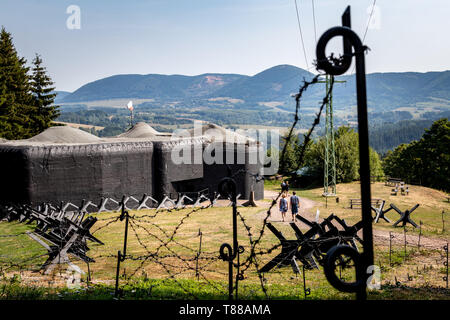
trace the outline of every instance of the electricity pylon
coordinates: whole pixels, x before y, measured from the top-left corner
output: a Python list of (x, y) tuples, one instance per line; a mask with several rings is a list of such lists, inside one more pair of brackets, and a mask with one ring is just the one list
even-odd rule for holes
[[(323, 196), (336, 196), (336, 167), (335, 144), (334, 133), (333, 111), (333, 107), (332, 103), (333, 99), (332, 93), (331, 91), (328, 103), (326, 104), (325, 139), (324, 169), (324, 189)], [(330, 79), (328, 73), (324, 81), (317, 81), (320, 83), (326, 83), (326, 93), (328, 92), (329, 88)], [(334, 83), (344, 83), (347, 81), (341, 81), (335, 80)]]

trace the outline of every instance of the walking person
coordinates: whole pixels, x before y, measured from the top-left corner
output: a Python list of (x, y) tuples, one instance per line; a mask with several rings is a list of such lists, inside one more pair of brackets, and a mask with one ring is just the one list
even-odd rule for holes
[(279, 204), (279, 209), (281, 213), (283, 222), (285, 221), (285, 217), (286, 213), (288, 210), (288, 204), (285, 193), (283, 194)]
[(286, 189), (286, 185), (287, 186), (285, 181), (283, 180), (281, 184), (281, 192), (284, 193), (285, 193)]
[(285, 183), (285, 190), (286, 196), (288, 196), (289, 188), (289, 184), (287, 180)]
[(299, 198), (296, 194), (295, 190), (294, 192), (293, 190), (293, 194), (290, 198), (290, 202), (292, 217), (292, 221), (296, 222), (296, 214), (298, 214), (300, 205)]

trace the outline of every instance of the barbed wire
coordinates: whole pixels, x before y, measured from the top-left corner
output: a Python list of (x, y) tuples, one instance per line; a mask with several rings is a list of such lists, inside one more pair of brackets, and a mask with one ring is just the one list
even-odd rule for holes
[[(197, 299), (199, 298), (176, 277), (186, 273), (191, 273), (226, 296), (226, 290), (216, 283), (208, 278), (209, 273), (225, 276), (229, 274), (213, 267), (217, 263), (223, 262), (219, 254), (219, 250), (210, 252), (198, 249), (185, 244), (177, 238), (181, 233), (181, 229), (194, 214), (212, 207), (214, 202), (210, 198), (210, 204), (190, 209), (186, 206), (169, 208), (158, 208), (152, 213), (128, 215), (129, 226), (138, 246), (144, 250), (144, 254), (134, 253), (121, 256), (125, 260), (140, 262), (125, 278), (128, 279), (127, 285), (133, 285), (132, 281), (139, 271), (145, 272), (145, 265), (150, 262), (159, 265), (164, 272), (165, 277), (163, 281), (171, 279), (190, 297)], [(254, 267), (261, 289), (266, 298), (271, 298), (266, 284), (267, 280), (261, 270), (260, 266), (264, 257), (270, 255), (283, 245), (279, 243), (262, 247), (262, 241), (272, 212), (283, 192), (279, 192), (273, 199), (262, 220), (262, 225), (255, 230), (238, 210), (237, 215), (245, 231), (249, 246), (245, 259), (241, 262), (233, 262), (233, 266), (239, 269), (238, 279)], [(295, 128), (300, 118), (300, 106), (302, 96), (309, 86), (317, 83), (321, 75), (317, 74), (311, 81), (304, 81), (295, 97), (296, 104), (294, 120), (288, 131), (280, 158), (280, 164), (285, 162), (287, 147), (291, 142)], [(315, 118), (302, 143), (299, 147), (296, 172), (301, 166), (313, 132), (319, 123), (323, 109), (329, 101), (333, 89), (334, 77), (331, 76), (330, 86), (323, 99)], [(307, 245), (315, 248), (328, 242), (347, 243), (355, 238), (338, 235), (325, 238), (309, 238), (299, 242), (299, 246)], [(170, 232), (154, 221), (160, 214), (174, 211), (181, 212), (182, 216)], [(22, 268), (29, 262), (49, 254), (45, 253), (17, 262), (0, 261), (0, 273), (17, 267)], [(92, 234), (108, 229), (114, 224), (121, 221), (121, 213), (117, 212), (111, 217), (97, 219), (102, 225), (92, 232)], [(104, 253), (94, 256), (96, 259), (118, 259), (117, 254)], [(228, 165), (229, 177), (233, 178), (238, 175), (247, 173), (243, 168), (233, 173)], [(0, 235), (1, 238), (16, 237), (27, 234), (27, 232)], [(191, 241), (199, 235), (184, 234), (184, 241)], [(80, 243), (74, 245), (74, 248), (79, 248), (84, 245)], [(188, 251), (183, 253), (178, 253), (177, 248)], [(444, 254), (438, 251), (443, 260)], [(409, 245), (407, 240), (404, 245)], [(427, 244), (420, 247), (426, 248)], [(184, 214), (182, 210), (187, 210)], [(152, 243), (156, 241), (156, 246)]]

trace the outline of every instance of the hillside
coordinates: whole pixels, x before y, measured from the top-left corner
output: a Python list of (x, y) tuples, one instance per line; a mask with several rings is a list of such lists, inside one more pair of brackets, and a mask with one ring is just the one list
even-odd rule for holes
[[(203, 100), (224, 97), (243, 100), (244, 104), (253, 104), (257, 102), (278, 102), (282, 108), (291, 111), (293, 107), (291, 93), (296, 92), (304, 79), (308, 80), (312, 78), (313, 74), (300, 68), (289, 65), (279, 65), (263, 71), (253, 76), (234, 74), (218, 74), (212, 73), (195, 76), (150, 74), (146, 75), (131, 74), (127, 75), (117, 75), (95, 81), (87, 84), (62, 99), (63, 103), (84, 102), (98, 100), (126, 98), (148, 98), (161, 100), (162, 103), (181, 99), (187, 102), (194, 98)], [(444, 111), (450, 107), (450, 71), (421, 73), (415, 72), (393, 73), (375, 73), (367, 75), (367, 82), (369, 111), (375, 114), (387, 111), (407, 111), (408, 107), (418, 109), (423, 113), (434, 109)], [(354, 76), (343, 76), (338, 79), (348, 81), (344, 84), (336, 84), (334, 92), (334, 103), (337, 110), (348, 109), (356, 104), (355, 95), (355, 83)], [(304, 98), (304, 106), (315, 106), (323, 97), (325, 89), (322, 83), (309, 88)]]
[(379, 154), (383, 154), (399, 145), (403, 143), (408, 143), (414, 140), (418, 140), (422, 137), (425, 128), (428, 128), (432, 125), (433, 121), (429, 120), (404, 120), (396, 123), (385, 123), (381, 125), (372, 126), (369, 130), (369, 139), (371, 147), (375, 149)]
[(55, 91), (53, 92), (57, 95), (55, 99), (55, 103), (57, 103), (63, 101), (63, 99), (67, 96), (71, 94), (71, 92), (65, 91)]
[(247, 77), (242, 75), (226, 74), (206, 74), (195, 76), (171, 75), (163, 75), (155, 74), (143, 75), (131, 74), (129, 75), (117, 75), (102, 79), (86, 84), (71, 94), (64, 98), (64, 102), (73, 102), (102, 100), (122, 98), (146, 98), (173, 99), (186, 98), (209, 95), (216, 90), (230, 83)]
[[(106, 127), (105, 135), (116, 133), (125, 129), (129, 122), (129, 113), (124, 106), (131, 99), (135, 106), (135, 120), (146, 122), (172, 130), (174, 127), (192, 124), (192, 119), (202, 120), (233, 127), (254, 126), (288, 127), (292, 123), (295, 104), (291, 94), (297, 92), (303, 80), (311, 80), (314, 74), (291, 65), (279, 65), (263, 71), (253, 76), (211, 73), (195, 76), (150, 74), (146, 75), (129, 74), (113, 76), (88, 83), (72, 93), (59, 92), (56, 103), (61, 106), (62, 114), (58, 121), (78, 123)], [(376, 73), (367, 75), (369, 119), (371, 126), (371, 142), (375, 149), (382, 153), (401, 143), (406, 143), (419, 137), (428, 122), (450, 116), (450, 71), (440, 72), (416, 73), (412, 72), (400, 73)], [(356, 126), (357, 120), (354, 76), (344, 76), (338, 78), (348, 82), (335, 84), (333, 95), (334, 123), (336, 127), (343, 125)], [(304, 94), (301, 106), (301, 115), (298, 126), (301, 131), (310, 127), (318, 107), (325, 93), (325, 84), (320, 83), (309, 87)], [(323, 131), (323, 122), (320, 122), (317, 132)], [(95, 113), (99, 110), (105, 111), (100, 117)], [(395, 124), (401, 121), (406, 121), (399, 126)]]
[(289, 65), (279, 65), (263, 71), (251, 77), (243, 78), (233, 82), (217, 90), (214, 94), (218, 96), (230, 97), (250, 101), (283, 101), (289, 98), (291, 93), (298, 91), (299, 85), (303, 79), (310, 79), (315, 75), (305, 70)]

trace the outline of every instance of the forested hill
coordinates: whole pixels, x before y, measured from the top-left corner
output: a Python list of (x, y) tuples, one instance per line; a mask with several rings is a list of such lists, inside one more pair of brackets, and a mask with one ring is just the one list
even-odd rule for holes
[(381, 125), (373, 126), (369, 129), (370, 138), (369, 138), (371, 147), (376, 150), (380, 154), (384, 154), (389, 150), (391, 150), (403, 143), (409, 143), (412, 141), (420, 139), (424, 133), (424, 130), (432, 125), (433, 121), (431, 120), (406, 120), (393, 123), (385, 123)]
[(202, 96), (208, 96), (216, 90), (232, 82), (247, 78), (248, 76), (232, 74), (206, 74), (195, 76), (150, 74), (146, 75), (132, 74), (126, 74), (122, 75), (116, 75), (95, 81), (87, 84), (83, 86), (63, 99), (64, 102), (80, 102), (124, 98), (140, 98), (163, 99), (163, 100), (174, 99), (192, 98)]
[[(303, 80), (311, 80), (314, 75), (306, 70), (289, 65), (279, 65), (263, 71), (253, 76), (234, 74), (216, 74), (212, 73), (195, 76), (150, 74), (146, 75), (131, 74), (127, 75), (117, 75), (92, 82), (85, 85), (62, 99), (64, 103), (83, 102), (108, 99), (135, 98), (156, 99), (162, 102), (167, 102), (175, 100), (188, 102), (195, 98), (204, 100), (224, 97), (238, 99), (244, 108), (248, 105), (256, 105), (262, 102), (278, 102), (282, 109), (292, 111), (294, 107), (292, 101), (291, 94), (297, 91)], [(420, 73), (416, 72), (390, 73), (375, 73), (367, 75), (368, 104), (370, 111), (377, 112), (391, 111), (398, 108), (415, 107), (425, 108), (430, 104), (444, 110), (450, 108), (450, 71)], [(344, 76), (339, 79), (348, 81), (344, 84), (336, 84), (334, 91), (334, 100), (335, 108), (347, 110), (356, 104), (354, 76)], [(318, 84), (310, 87), (304, 95), (303, 106), (315, 106), (324, 97), (324, 84)]]

